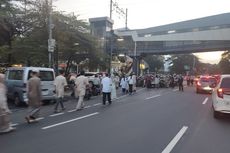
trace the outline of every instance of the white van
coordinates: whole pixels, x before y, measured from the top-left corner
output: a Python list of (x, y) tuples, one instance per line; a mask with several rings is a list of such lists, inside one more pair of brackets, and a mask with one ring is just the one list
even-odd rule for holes
[(23, 102), (25, 103), (29, 102), (28, 101), (26, 90), (27, 82), (31, 76), (30, 74), (31, 74), (32, 69), (36, 69), (39, 70), (39, 76), (41, 80), (42, 98), (42, 100), (54, 100), (55, 98), (55, 89), (54, 85), (55, 73), (53, 69), (52, 68), (32, 67), (11, 67), (7, 69), (6, 74), (6, 85), (8, 90), (7, 95), (8, 99), (10, 99), (14, 101), (15, 105), (18, 105)]

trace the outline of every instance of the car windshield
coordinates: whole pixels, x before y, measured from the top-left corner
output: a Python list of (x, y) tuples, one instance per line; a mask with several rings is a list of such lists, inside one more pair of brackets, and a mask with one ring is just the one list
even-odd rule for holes
[(201, 77), (200, 82), (207, 82), (208, 84), (209, 80), (208, 78), (202, 78)]
[(216, 83), (217, 82), (215, 78), (210, 78), (209, 81), (211, 83)]
[(223, 79), (220, 86), (222, 88), (230, 88), (230, 77), (228, 78), (223, 78)]
[(216, 79), (214, 78), (201, 78), (200, 82), (214, 84), (212, 83), (216, 83)]

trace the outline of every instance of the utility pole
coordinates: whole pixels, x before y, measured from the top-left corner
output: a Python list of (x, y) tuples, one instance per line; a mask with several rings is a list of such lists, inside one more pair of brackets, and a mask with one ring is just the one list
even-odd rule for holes
[(138, 70), (138, 65), (137, 52), (137, 43), (138, 42), (134, 41), (134, 60), (135, 70), (134, 70), (137, 76), (139, 72), (138, 73), (139, 68)]
[(125, 16), (126, 14), (125, 21), (125, 29), (128, 30), (127, 22), (128, 18), (128, 9), (126, 7), (126, 11)]
[(113, 5), (113, 0), (110, 0), (110, 18), (112, 21), (112, 17)]
[(52, 17), (52, 0), (50, 0), (50, 2), (47, 1), (49, 12), (49, 20), (48, 24), (49, 22), (48, 29), (49, 34), (48, 45), (48, 54), (49, 66), (51, 69), (52, 65), (52, 53), (54, 52), (55, 42), (55, 41), (52, 37), (52, 31), (54, 24), (53, 26)]
[[(110, 56), (109, 71), (110, 76), (112, 72), (112, 59), (113, 45), (113, 24), (111, 24), (110, 37)], [(112, 20), (113, 6), (113, 0), (110, 0), (110, 19)]]
[(193, 57), (194, 55), (193, 60), (193, 74), (194, 72), (196, 59), (194, 54)]
[[(123, 16), (124, 17), (125, 15), (125, 27), (127, 31), (127, 14), (128, 10), (126, 8), (126, 12), (124, 11), (125, 10), (119, 7), (117, 2), (113, 2), (113, 0), (110, 0), (110, 19), (112, 20), (113, 15), (113, 11), (116, 10), (116, 14), (117, 12), (118, 14)], [(110, 36), (110, 60), (109, 73), (111, 73), (112, 67), (112, 61), (113, 49), (114, 33), (113, 29), (113, 25), (111, 25)]]

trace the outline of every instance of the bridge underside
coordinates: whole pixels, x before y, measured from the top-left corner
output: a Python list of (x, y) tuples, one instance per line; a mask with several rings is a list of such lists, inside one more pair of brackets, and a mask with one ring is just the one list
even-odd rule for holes
[(137, 45), (136, 51), (137, 55), (146, 54), (159, 54), (163, 55), (172, 54), (184, 54), (193, 53), (202, 52), (219, 51), (230, 50), (230, 41), (223, 41), (219, 40), (217, 41), (167, 41), (147, 42), (137, 42), (136, 47)]
[(224, 14), (216, 15), (202, 18), (185, 21), (166, 25), (144, 29), (116, 31), (116, 33), (119, 37), (123, 37), (126, 41), (126, 49), (130, 52), (135, 52), (135, 55), (148, 54), (183, 54), (201, 52), (230, 50), (230, 13), (226, 13)]

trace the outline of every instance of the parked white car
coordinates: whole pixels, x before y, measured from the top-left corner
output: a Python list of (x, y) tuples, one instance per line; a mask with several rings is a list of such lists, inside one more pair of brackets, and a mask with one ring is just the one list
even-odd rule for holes
[(31, 76), (30, 74), (33, 68), (39, 70), (39, 76), (41, 80), (42, 96), (42, 100), (53, 100), (55, 99), (55, 95), (54, 90), (55, 90), (54, 83), (55, 75), (54, 70), (50, 68), (34, 67), (11, 67), (7, 69), (6, 74), (6, 85), (8, 89), (7, 95), (8, 99), (12, 99), (14, 101), (15, 105), (19, 105), (21, 103), (27, 103), (28, 101), (26, 90), (27, 82)]
[(213, 114), (215, 118), (218, 118), (221, 113), (226, 113), (230, 114), (230, 74), (228, 75), (221, 75), (220, 81), (219, 82), (216, 87), (216, 88), (213, 89), (212, 96)]

